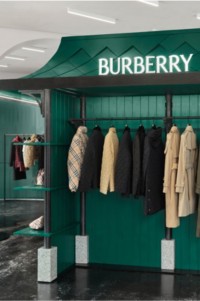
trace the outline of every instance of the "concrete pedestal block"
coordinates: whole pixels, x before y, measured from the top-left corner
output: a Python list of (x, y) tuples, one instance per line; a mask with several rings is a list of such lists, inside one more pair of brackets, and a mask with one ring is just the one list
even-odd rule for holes
[(161, 242), (161, 269), (164, 270), (172, 270), (172, 272), (175, 268), (175, 240), (173, 239), (169, 240), (163, 239)]
[(76, 264), (88, 264), (89, 262), (89, 236), (81, 236), (77, 235), (76, 237), (75, 256)]
[(41, 282), (51, 282), (57, 278), (57, 247), (54, 247), (47, 249), (43, 247), (42, 247), (38, 249), (38, 281)]

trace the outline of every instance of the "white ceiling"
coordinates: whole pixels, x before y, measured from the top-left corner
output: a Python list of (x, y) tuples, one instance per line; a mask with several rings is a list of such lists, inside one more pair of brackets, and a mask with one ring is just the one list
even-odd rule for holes
[[(71, 36), (101, 34), (150, 31), (155, 30), (188, 29), (200, 27), (200, 20), (196, 20), (196, 16), (200, 11), (200, 1), (159, 1), (159, 7), (155, 7), (136, 1), (77, 1), (0, 1), (0, 64), (7, 64), (7, 68), (0, 67), (0, 79), (13, 78), (17, 78), (22, 77), (35, 71), (47, 63), (56, 51), (59, 45), (62, 36)], [(82, 11), (118, 19), (115, 25), (92, 20), (81, 17), (70, 15), (66, 12), (68, 7)], [(45, 53), (35, 53), (22, 50), (22, 46), (37, 47), (45, 49)], [(23, 57), (26, 61), (17, 61), (5, 59), (5, 55)]]

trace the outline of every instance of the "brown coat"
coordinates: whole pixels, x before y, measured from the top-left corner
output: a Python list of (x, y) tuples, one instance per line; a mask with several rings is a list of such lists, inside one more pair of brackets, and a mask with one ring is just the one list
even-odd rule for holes
[(179, 194), (178, 214), (180, 217), (184, 216), (188, 216), (196, 211), (196, 205), (195, 182), (196, 171), (197, 159), (197, 146), (196, 135), (193, 130), (192, 126), (188, 125), (185, 130), (181, 136), (181, 139), (179, 155), (178, 171), (176, 185), (176, 190)]
[(166, 213), (166, 227), (170, 228), (174, 228), (179, 226), (180, 222), (179, 223), (178, 210), (178, 193), (177, 193), (175, 188), (177, 173), (178, 163), (178, 159), (180, 143), (180, 133), (177, 127), (173, 125), (170, 131), (167, 135), (166, 145), (164, 153), (165, 153), (165, 166), (164, 177), (163, 192), (165, 193)]

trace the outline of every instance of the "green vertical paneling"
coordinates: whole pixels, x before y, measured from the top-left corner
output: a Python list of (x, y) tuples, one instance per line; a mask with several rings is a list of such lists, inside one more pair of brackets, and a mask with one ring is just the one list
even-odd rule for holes
[[(31, 169), (27, 170), (27, 179), (25, 180), (13, 181), (13, 169), (9, 166), (10, 154), (11, 142), (14, 136), (6, 136), (4, 145), (4, 134), (31, 134), (35, 133), (40, 134), (44, 134), (44, 119), (41, 114), (38, 106), (15, 102), (6, 101), (6, 100), (4, 101), (0, 101), (0, 175), (1, 173), (0, 182), (0, 199), (4, 198), (4, 194), (7, 199), (12, 198), (18, 199), (37, 198), (43, 198), (43, 194), (40, 192), (31, 190), (27, 191), (15, 191), (14, 187), (18, 186), (29, 185), (34, 185), (37, 172), (37, 165), (33, 166)], [(5, 186), (6, 188), (4, 193), (4, 180), (5, 182)], [(3, 160), (5, 155), (5, 161)], [(4, 168), (5, 170), (5, 176), (4, 173)]]
[[(187, 217), (180, 217), (180, 227), (173, 230), (173, 236), (175, 240), (175, 256), (176, 254), (175, 263), (177, 269), (181, 269), (200, 270), (200, 259), (199, 255), (200, 251), (200, 239), (196, 237), (196, 232), (197, 212)], [(193, 119), (188, 119), (187, 116), (200, 116), (200, 95), (185, 95), (181, 96), (173, 96), (173, 111), (174, 121), (177, 125), (182, 133), (189, 122), (192, 125), (197, 135), (198, 145), (200, 140), (199, 130), (200, 126), (200, 121)], [(186, 118), (182, 120), (176, 118), (176, 116), (186, 116)]]
[(68, 120), (73, 117), (79, 117), (80, 108), (79, 105), (79, 100), (60, 91), (53, 91), (51, 101), (51, 138), (53, 143), (57, 145), (51, 147), (51, 187), (58, 187), (58, 190), (51, 192), (51, 231), (56, 233), (52, 238), (52, 245), (58, 246), (58, 272), (62, 271), (74, 264), (75, 256), (74, 251), (75, 253), (74, 237), (78, 230), (78, 224), (77, 226), (78, 219), (76, 215), (78, 203), (77, 196), (76, 194), (69, 192), (68, 188), (67, 169), (67, 156), (69, 145), (74, 134), (74, 128), (69, 124)]
[[(109, 193), (105, 196), (98, 191), (92, 191), (87, 194), (87, 234), (89, 235), (90, 243), (89, 259), (91, 263), (100, 263), (126, 265), (134, 266), (159, 267), (161, 262), (160, 246), (161, 240), (164, 236), (164, 210), (151, 216), (144, 216), (143, 207), (143, 198), (138, 199), (122, 197), (116, 193)], [(123, 117), (124, 121), (119, 121), (111, 120), (99, 122), (105, 136), (109, 127), (113, 124), (117, 129), (118, 137), (121, 137), (125, 124), (129, 124), (131, 130), (132, 140), (137, 128), (142, 122), (147, 129), (151, 127), (153, 120), (145, 121), (145, 116), (159, 116), (163, 117), (165, 114), (165, 98), (161, 96), (159, 97), (129, 97), (87, 98), (87, 117)], [(136, 121), (125, 120), (129, 117), (141, 117), (141, 119)], [(90, 133), (95, 122), (88, 122), (87, 125)], [(154, 122), (159, 126), (164, 126), (162, 120)]]

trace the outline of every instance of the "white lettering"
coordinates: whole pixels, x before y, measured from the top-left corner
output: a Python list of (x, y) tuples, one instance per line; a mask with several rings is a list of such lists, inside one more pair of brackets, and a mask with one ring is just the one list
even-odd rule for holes
[(102, 59), (99, 59), (99, 75), (108, 75), (109, 73), (108, 60), (104, 58), (100, 58)]
[(178, 66), (178, 64), (180, 60), (178, 55), (170, 55), (169, 58), (169, 72), (173, 72), (173, 68), (179, 72), (181, 72), (181, 70)]
[(110, 58), (110, 73), (114, 75), (116, 75), (120, 73), (120, 58), (117, 59), (117, 63), (115, 65), (117, 65), (116, 71), (114, 71), (114, 60), (113, 58)]
[(121, 65), (122, 63), (122, 74), (126, 74), (126, 70), (127, 70), (129, 74), (133, 74), (133, 72), (130, 67), (132, 63), (131, 58), (127, 57), (124, 57), (120, 60), (122, 60)]
[(189, 71), (189, 63), (193, 55), (194, 54), (190, 54), (188, 59), (186, 59), (184, 55), (180, 55), (180, 56), (184, 63), (185, 67), (185, 72)]
[(161, 73), (161, 69), (166, 73), (168, 73), (168, 71), (165, 66), (167, 61), (166, 57), (162, 56), (157, 56), (156, 59), (156, 73)]
[(99, 58), (99, 75), (104, 75), (133, 74), (152, 73), (185, 72), (189, 71), (189, 64), (193, 56), (193, 53), (186, 56), (182, 54), (178, 55), (172, 54), (167, 57), (163, 55), (153, 56), (147, 56), (143, 57), (141, 56), (137, 56), (132, 58), (128, 57), (116, 58)]
[(144, 59), (141, 57), (134, 57), (134, 73), (137, 74), (143, 73), (145, 72)]
[(154, 64), (154, 63), (150, 61), (155, 59), (155, 56), (146, 56), (146, 72), (144, 73), (155, 73), (155, 70), (150, 70), (150, 67), (155, 65)]

